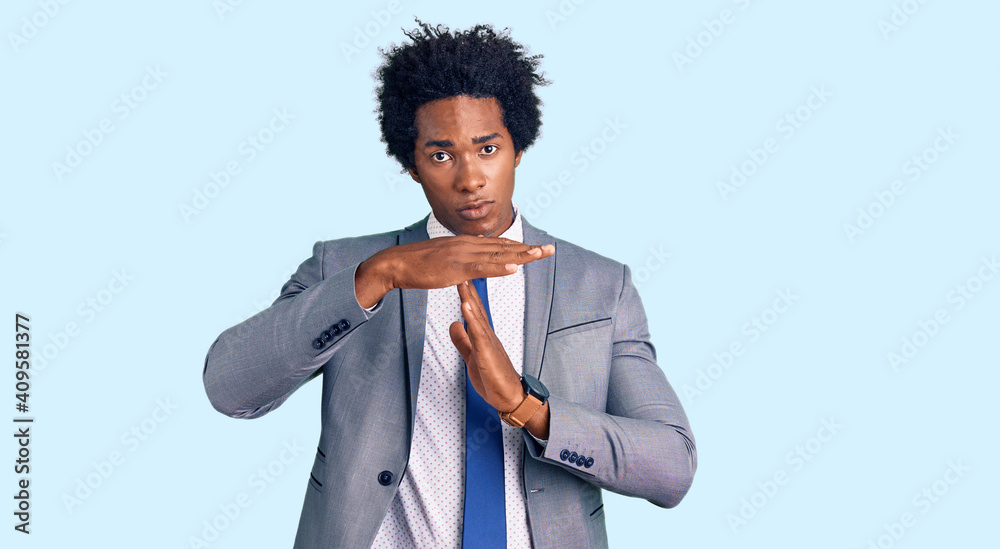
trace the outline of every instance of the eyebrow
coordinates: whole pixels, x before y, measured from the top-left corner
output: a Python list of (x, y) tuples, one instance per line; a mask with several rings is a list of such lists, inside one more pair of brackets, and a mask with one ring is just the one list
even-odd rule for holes
[[(425, 147), (440, 147), (445, 148), (454, 146), (453, 142), (449, 140), (430, 140), (425, 143)], [(472, 144), (480, 144), (500, 137), (500, 133), (496, 132), (486, 136), (472, 138)]]
[(493, 139), (500, 137), (500, 133), (493, 133), (493, 134), (481, 137), (476, 137), (472, 139), (473, 144), (479, 144), (484, 143)]

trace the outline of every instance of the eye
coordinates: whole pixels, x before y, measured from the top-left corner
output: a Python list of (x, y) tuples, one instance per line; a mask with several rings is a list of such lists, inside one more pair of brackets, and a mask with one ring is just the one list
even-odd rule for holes
[(431, 155), (431, 159), (436, 162), (442, 162), (446, 161), (450, 158), (448, 154), (442, 151), (438, 151)]
[(487, 155), (491, 155), (495, 153), (498, 149), (499, 148), (495, 145), (490, 144), (492, 145), (486, 145), (481, 151)]

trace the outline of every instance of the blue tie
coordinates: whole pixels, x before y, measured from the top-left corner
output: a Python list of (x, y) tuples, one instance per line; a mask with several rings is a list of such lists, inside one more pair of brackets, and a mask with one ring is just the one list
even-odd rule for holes
[[(497, 410), (484, 401), (473, 387), (467, 375), (466, 430), (466, 471), (463, 540), (463, 549), (506, 548), (505, 492), (504, 487), (504, 462), (502, 432)], [(471, 280), (481, 300), (491, 327), (493, 326), (488, 300), (486, 279), (481, 278)]]

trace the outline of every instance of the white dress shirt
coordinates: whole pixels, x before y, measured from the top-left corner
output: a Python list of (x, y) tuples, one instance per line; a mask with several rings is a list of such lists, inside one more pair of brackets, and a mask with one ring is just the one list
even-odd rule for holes
[[(462, 320), (459, 295), (455, 287), (428, 290), (424, 343), (413, 436), (408, 464), (395, 497), (372, 545), (372, 549), (421, 548), (457, 548), (461, 546), (464, 509), (465, 461), (466, 366), (448, 333), (452, 322)], [(518, 373), (522, 372), (524, 335), (525, 285), (523, 266), (519, 266), (517, 272), (506, 276), (487, 279), (488, 299), (495, 332)], [(507, 548), (531, 548), (522, 479), (523, 441), (522, 429), (509, 426), (497, 419), (503, 430)], [(454, 235), (431, 214), (427, 223), (428, 237), (435, 238)], [(515, 205), (513, 224), (501, 237), (523, 242), (522, 222)]]

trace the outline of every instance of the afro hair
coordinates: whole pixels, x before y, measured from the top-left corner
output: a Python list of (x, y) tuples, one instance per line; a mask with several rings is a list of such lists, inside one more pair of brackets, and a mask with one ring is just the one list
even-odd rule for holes
[(490, 25), (477, 25), (467, 31), (452, 31), (442, 26), (433, 27), (416, 19), (420, 28), (404, 33), (413, 42), (380, 51), (384, 62), (375, 72), (378, 106), (376, 110), (387, 154), (393, 156), (406, 168), (415, 168), (414, 147), (417, 137), (415, 114), (419, 107), (429, 102), (461, 95), (477, 98), (495, 98), (501, 107), (504, 125), (511, 134), (515, 151), (523, 151), (531, 145), (539, 135), (541, 124), (540, 100), (533, 88), (550, 83), (538, 71), (541, 55), (528, 56), (523, 46), (509, 38), (509, 28), (497, 34)]

